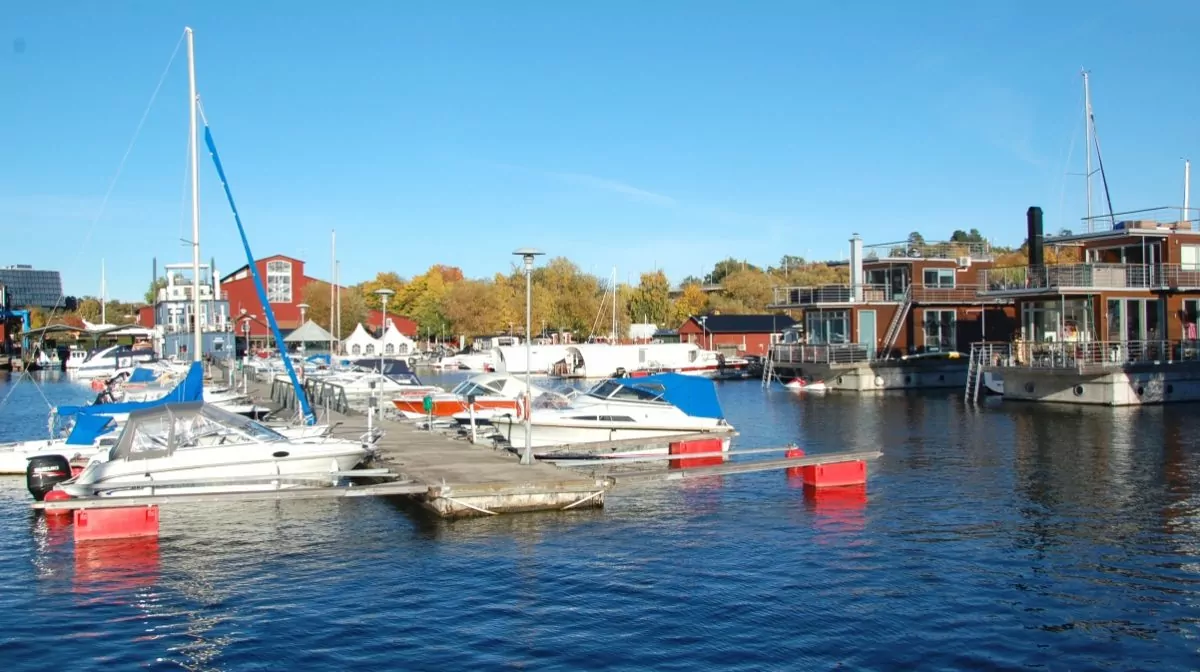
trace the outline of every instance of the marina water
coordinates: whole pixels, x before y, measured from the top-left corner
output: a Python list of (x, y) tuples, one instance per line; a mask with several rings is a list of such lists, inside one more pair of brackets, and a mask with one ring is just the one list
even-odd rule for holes
[[(342, 670), (347, 669), (738, 669), (1184, 669), (1200, 661), (1200, 456), (1195, 443), (1200, 424), (1194, 406), (1122, 409), (993, 404), (968, 410), (957, 393), (806, 397), (742, 381), (719, 383), (721, 400), (740, 435), (734, 449), (799, 443), (808, 453), (880, 448), (866, 492), (813, 497), (779, 471), (638, 487), (612, 492), (603, 510), (442, 522), (415, 515), (396, 502), (376, 498), (163, 507), (160, 539), (81, 544), (31, 511), (21, 478), (0, 479), (0, 669)], [(44, 434), (46, 403), (79, 402), (92, 394), (82, 386), (48, 380), (38, 387), (22, 382), (0, 413), (0, 441)], [(12, 391), (11, 380), (0, 382), (0, 399)]]

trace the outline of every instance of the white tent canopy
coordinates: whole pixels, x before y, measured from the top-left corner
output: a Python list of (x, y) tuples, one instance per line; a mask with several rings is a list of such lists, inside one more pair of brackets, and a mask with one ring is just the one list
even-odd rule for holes
[(361, 323), (357, 325), (352, 334), (344, 341), (344, 352), (350, 356), (373, 355), (391, 355), (406, 356), (417, 352), (416, 344), (413, 340), (401, 333), (389, 318), (387, 328), (382, 339), (374, 337), (367, 331)]
[(311, 320), (309, 320), (300, 327), (294, 330), (283, 339), (287, 343), (328, 343), (334, 339), (331, 334)]

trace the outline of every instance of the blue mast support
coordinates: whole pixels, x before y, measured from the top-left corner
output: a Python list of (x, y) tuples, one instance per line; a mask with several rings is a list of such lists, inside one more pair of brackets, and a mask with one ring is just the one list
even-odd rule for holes
[(235, 219), (259, 300), (262, 305), (285, 367), (293, 386), (306, 425), (314, 425), (316, 418), (303, 388), (300, 384), (290, 358), (287, 354), (286, 345), (280, 331), (273, 311), (270, 306), (264, 285), (261, 278), (229, 186), (209, 127), (206, 122), (204, 131), (205, 141), (211, 155)]

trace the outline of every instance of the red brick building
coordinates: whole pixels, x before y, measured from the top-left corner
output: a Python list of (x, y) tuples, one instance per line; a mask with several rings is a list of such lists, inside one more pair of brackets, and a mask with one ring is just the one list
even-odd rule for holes
[(766, 356), (770, 346), (785, 329), (793, 326), (796, 321), (785, 315), (758, 314), (754, 315), (718, 315), (694, 316), (685, 321), (678, 331), (681, 343), (695, 343), (705, 349), (721, 351), (734, 354)]
[[(265, 287), (268, 299), (281, 330), (291, 330), (301, 326), (299, 305), (303, 302), (304, 291), (308, 283), (316, 280), (304, 274), (304, 261), (282, 255), (275, 255), (255, 261), (255, 265)], [(255, 315), (256, 319), (249, 321), (251, 339), (269, 337), (269, 327), (265, 318), (265, 313), (259, 300), (249, 265), (244, 265), (221, 278), (220, 291), (228, 297), (231, 319), (237, 323), (235, 331), (240, 338), (245, 332), (241, 317), (243, 309), (247, 315)]]
[[(387, 318), (397, 331), (411, 339), (416, 339), (418, 331), (418, 326), (416, 322), (409, 318), (394, 313), (389, 311)], [(378, 332), (381, 326), (383, 316), (380, 310), (372, 309), (368, 311), (367, 322), (364, 327), (373, 332)], [(347, 326), (343, 325), (344, 336), (349, 334), (353, 330), (353, 325)]]

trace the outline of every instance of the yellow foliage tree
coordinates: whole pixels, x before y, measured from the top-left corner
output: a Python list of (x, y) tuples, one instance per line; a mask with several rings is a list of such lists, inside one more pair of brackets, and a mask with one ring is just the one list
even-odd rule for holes
[(683, 286), (680, 295), (673, 301), (673, 328), (680, 326), (689, 316), (703, 314), (708, 306), (708, 296), (697, 283), (688, 283)]

